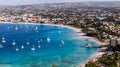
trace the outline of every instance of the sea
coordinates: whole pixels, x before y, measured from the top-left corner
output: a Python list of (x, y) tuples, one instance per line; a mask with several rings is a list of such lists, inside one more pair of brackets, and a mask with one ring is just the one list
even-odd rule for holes
[(78, 34), (77, 32), (66, 27), (57, 26), (53, 25), (35, 24), (26, 24), (12, 23), (10, 22), (6, 23), (2, 22), (1, 24), (0, 22), (0, 67), (51, 67), (55, 66), (62, 67), (73, 67), (77, 65), (83, 64), (86, 60), (90, 58), (90, 56), (96, 52), (97, 50), (97, 48), (85, 48), (86, 43), (87, 44), (91, 44), (92, 46), (96, 46), (100, 45), (92, 41), (90, 41), (79, 35)]

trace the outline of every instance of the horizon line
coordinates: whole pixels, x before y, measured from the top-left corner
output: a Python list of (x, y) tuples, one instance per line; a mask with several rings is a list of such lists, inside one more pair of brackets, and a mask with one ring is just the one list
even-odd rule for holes
[(72, 3), (85, 3), (98, 2), (120, 2), (120, 1), (83, 1), (79, 2), (61, 2), (57, 3), (59, 2), (53, 3), (41, 3), (37, 4), (39, 3), (34, 4), (36, 3), (32, 4), (16, 4), (18, 5), (14, 4), (7, 4), (9, 5), (5, 4), (7, 5), (0, 4), (0, 6), (22, 6), (35, 5), (46, 5), (51, 4), (49, 5), (55, 4), (59, 4)]

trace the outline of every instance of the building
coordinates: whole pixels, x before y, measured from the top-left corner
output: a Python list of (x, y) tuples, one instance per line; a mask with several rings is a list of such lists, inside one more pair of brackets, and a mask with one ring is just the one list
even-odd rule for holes
[(120, 38), (111, 38), (110, 41), (110, 46), (116, 47), (114, 46), (119, 45), (120, 45)]
[(120, 38), (117, 38), (116, 41), (117, 45), (120, 45)]
[(110, 41), (110, 46), (111, 46), (115, 47), (116, 45), (116, 39), (115, 38), (111, 38)]

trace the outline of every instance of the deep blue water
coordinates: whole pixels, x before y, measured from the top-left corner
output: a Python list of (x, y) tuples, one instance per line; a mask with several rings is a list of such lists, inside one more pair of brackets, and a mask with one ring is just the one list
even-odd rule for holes
[[(80, 36), (78, 36), (76, 32), (72, 30), (65, 27), (53, 26), (44, 25), (32, 24), (23, 24), (5, 23), (0, 23), (0, 45), (5, 46), (2, 48), (0, 48), (0, 67), (52, 67), (52, 64), (56, 64), (60, 67), (73, 67), (76, 65), (78, 65), (86, 61), (91, 55), (92, 54), (98, 49), (94, 48), (86, 48), (80, 46), (84, 46), (89, 43), (93, 45), (98, 45), (97, 43), (90, 41), (89, 41), (85, 39)], [(7, 42), (3, 43), (2, 40), (3, 36), (6, 39), (3, 39)], [(34, 47), (36, 49), (33, 51), (30, 49)], [(12, 45), (12, 44), (14, 40), (16, 44), (14, 45)], [(47, 38), (51, 39), (50, 40), (48, 43)], [(24, 47), (22, 50), (21, 46), (25, 46)], [(29, 44), (25, 44), (28, 42), (29, 42)], [(16, 50), (17, 48), (18, 50), (18, 51)], [(17, 31), (16, 29), (17, 27)]]

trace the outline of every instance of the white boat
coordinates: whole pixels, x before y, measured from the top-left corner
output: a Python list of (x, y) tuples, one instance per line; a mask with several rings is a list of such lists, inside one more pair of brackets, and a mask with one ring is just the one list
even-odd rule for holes
[(24, 46), (22, 44), (21, 49), (24, 49)]
[(17, 48), (14, 50), (19, 51), (19, 49)]
[(60, 48), (62, 46), (60, 43)]
[(12, 28), (13, 28), (13, 26), (9, 26)]
[(25, 44), (29, 45), (31, 43), (28, 42)]
[(10, 29), (10, 27), (7, 27), (7, 29)]
[(2, 39), (2, 42), (5, 43), (7, 41), (4, 39)]
[(26, 28), (28, 28), (28, 25), (26, 25)]
[(16, 43), (14, 39), (12, 45), (16, 45)]
[(41, 43), (43, 40), (44, 39), (40, 39)]
[(35, 31), (38, 33), (40, 31)]
[(35, 48), (33, 44), (33, 47), (30, 49), (33, 51), (35, 51)]
[(16, 27), (15, 30), (18, 30), (18, 27)]
[(40, 44), (39, 46), (38, 44), (38, 48), (41, 48)]
[(4, 37), (4, 36), (3, 34), (2, 41), (4, 44), (6, 41)]
[(40, 43), (40, 41), (37, 42)]
[(61, 34), (61, 31), (59, 31), (59, 34)]
[(61, 41), (62, 44), (64, 44), (64, 41)]
[(50, 38), (48, 36), (47, 41), (48, 42), (50, 42)]
[(38, 27), (36, 25), (35, 30), (38, 30)]
[(27, 43), (25, 44), (29, 45), (30, 43), (29, 44), (29, 39), (27, 39)]
[(90, 44), (86, 44), (85, 47), (87, 48), (91, 48), (93, 46)]

